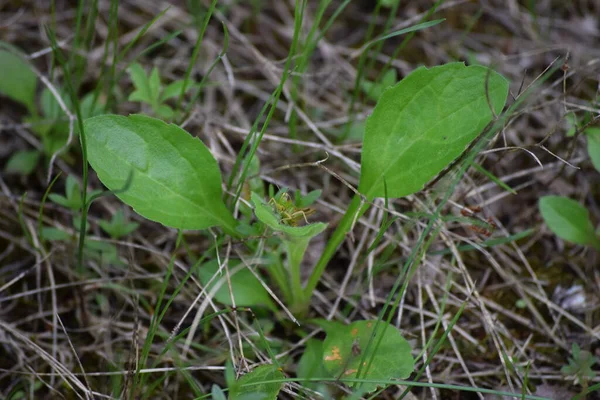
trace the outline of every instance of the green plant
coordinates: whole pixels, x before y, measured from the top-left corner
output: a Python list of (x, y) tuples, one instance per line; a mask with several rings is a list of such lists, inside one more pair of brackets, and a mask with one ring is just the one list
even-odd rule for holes
[[(69, 175), (66, 180), (65, 187), (64, 196), (56, 193), (51, 193), (47, 196), (51, 201), (59, 205), (67, 208), (73, 212), (72, 225), (73, 228), (71, 233), (63, 229), (45, 226), (41, 230), (41, 236), (43, 240), (52, 241), (58, 241), (72, 244), (80, 233), (79, 230), (82, 225), (81, 216), (77, 213), (83, 206), (81, 187), (73, 176)], [(119, 265), (123, 264), (119, 258), (117, 249), (114, 244), (99, 240), (87, 240), (82, 250), (90, 258), (105, 263)], [(121, 237), (137, 228), (137, 224), (127, 224), (117, 212), (110, 224), (105, 221), (100, 221), (100, 225), (104, 228), (108, 227), (107, 233), (112, 232), (120, 235), (118, 237), (110, 236), (116, 239)], [(87, 194), (88, 199), (101, 193), (98, 189)], [(87, 231), (91, 226), (86, 222), (85, 226)]]
[(222, 200), (221, 175), (216, 161), (202, 142), (177, 126), (143, 115), (133, 115), (126, 117), (111, 115), (104, 115), (85, 120), (84, 127), (88, 139), (89, 162), (104, 185), (112, 191), (117, 191), (127, 186), (127, 189), (116, 194), (123, 202), (133, 207), (136, 212), (148, 219), (179, 229), (205, 229), (212, 226), (219, 226), (232, 236), (240, 236), (235, 229), (237, 222)]
[(576, 244), (588, 245), (600, 250), (600, 239), (594, 229), (588, 210), (576, 201), (566, 197), (556, 196), (544, 196), (539, 201), (539, 208), (545, 222), (552, 232), (563, 239)]
[(5, 166), (4, 172), (11, 174), (30, 175), (33, 171), (38, 163), (40, 156), (40, 152), (36, 150), (22, 150), (14, 153), (8, 160)]
[[(274, 365), (263, 365), (254, 369), (237, 380), (229, 387), (229, 400), (275, 400), (283, 384), (284, 375), (278, 367)], [(281, 382), (265, 383), (273, 380), (281, 380)]]
[[(29, 64), (24, 58), (17, 54), (18, 50), (10, 45), (10, 51), (0, 47), (0, 71), (2, 74), (2, 79), (0, 79), (0, 94), (4, 95), (26, 107), (31, 115), (36, 115), (37, 111), (35, 103), (35, 95), (37, 83), (37, 77)], [(4, 42), (2, 47), (8, 47)]]
[[(72, 109), (72, 101), (60, 87), (56, 88), (55, 94), (47, 86), (42, 90), (39, 99), (39, 109), (36, 100), (37, 76), (33, 71), (31, 66), (21, 57), (16, 54), (17, 49), (9, 50), (0, 49), (0, 72), (3, 78), (0, 82), (0, 93), (21, 104), (27, 108), (29, 115), (23, 119), (30, 124), (31, 128), (41, 139), (41, 150), (18, 150), (9, 158), (4, 172), (25, 175), (32, 174), (43, 153), (49, 157), (64, 147), (68, 140), (70, 129), (76, 136), (79, 132), (76, 126), (71, 127), (66, 114), (56, 97), (60, 97), (60, 101), (68, 110)], [(81, 98), (81, 112), (83, 119), (102, 114), (103, 103), (91, 92)]]
[(568, 361), (568, 364), (561, 368), (561, 372), (574, 381), (575, 384), (581, 385), (584, 389), (587, 388), (589, 381), (595, 378), (597, 374), (592, 368), (599, 360), (589, 352), (581, 349), (575, 342), (572, 346), (571, 356)]
[(307, 300), (301, 281), (301, 264), (311, 239), (322, 232), (327, 228), (327, 223), (314, 223), (296, 227), (296, 222), (306, 217), (306, 213), (297, 209), (289, 198), (286, 192), (281, 192), (268, 203), (254, 192), (251, 196), (255, 215), (257, 219), (273, 231), (280, 234), (280, 239), (288, 260), (287, 274), (281, 267), (275, 276), (281, 277), (278, 283), (289, 303), (295, 311), (302, 313)]
[(596, 170), (600, 173), (600, 128), (595, 127), (591, 127), (584, 130), (587, 137), (587, 150), (591, 161)]
[[(327, 228), (326, 224), (318, 223), (296, 226), (307, 217), (308, 211), (300, 196), (294, 200), (284, 191), (266, 201), (257, 191), (251, 194), (255, 217), (266, 227), (277, 234), (287, 258), (287, 269), (277, 262), (269, 269), (291, 308), (302, 315), (306, 313), (312, 294), (326, 266), (356, 219), (366, 211), (370, 202), (377, 197), (402, 197), (416, 192), (464, 152), (467, 147), (502, 110), (508, 93), (508, 84), (504, 78), (485, 67), (453, 63), (429, 69), (419, 68), (393, 87), (383, 92), (372, 115), (367, 122), (362, 155), (362, 168), (358, 191), (333, 235), (330, 239), (306, 286), (301, 283), (300, 266), (311, 239)], [(89, 161), (103, 183), (123, 201), (144, 217), (178, 229), (204, 229), (217, 225), (234, 238), (258, 232), (263, 228), (236, 221), (222, 199), (221, 176), (216, 161), (202, 143), (177, 126), (143, 115), (122, 116), (104, 115), (87, 119), (84, 124), (88, 142)], [(136, 88), (146, 87), (145, 94), (138, 92), (137, 98), (160, 99), (160, 80), (156, 71), (149, 78), (138, 72)]]
[(106, 221), (102, 220), (98, 222), (99, 226), (113, 239), (117, 240), (135, 231), (139, 226), (139, 224), (134, 222), (128, 222), (126, 219), (122, 210), (118, 210), (112, 217), (110, 221)]
[(380, 82), (374, 82), (366, 80), (361, 82), (361, 87), (365, 94), (375, 101), (378, 101), (381, 96), (385, 90), (397, 83), (397, 75), (396, 70), (392, 68), (387, 71), (383, 76)]
[(311, 293), (316, 287), (324, 270), (356, 220), (368, 209), (368, 203), (377, 197), (402, 197), (416, 192), (462, 154), (470, 144), (503, 109), (508, 93), (508, 82), (500, 75), (484, 67), (478, 66), (468, 67), (461, 63), (451, 63), (442, 66), (417, 69), (393, 87), (383, 93), (367, 122), (362, 152), (360, 181), (358, 191), (328, 243), (312, 273), (306, 286), (306, 294)]
[[(406, 379), (414, 372), (414, 362), (411, 352), (411, 347), (396, 328), (392, 325), (383, 323), (377, 334), (382, 336), (378, 347), (368, 345), (375, 328), (377, 321), (356, 321), (348, 325), (328, 321), (322, 324), (327, 336), (323, 344), (322, 362), (325, 369), (331, 377), (344, 378), (348, 379), (357, 378), (369, 379), (374, 381), (388, 379)], [(359, 389), (364, 393), (375, 391), (380, 386), (376, 383), (363, 383)]]
[(209, 293), (215, 290), (214, 298), (221, 303), (228, 305), (233, 305), (232, 298), (234, 298), (236, 306), (263, 306), (275, 312), (276, 308), (267, 291), (253, 273), (238, 262), (230, 262), (229, 268), (231, 291), (224, 271), (219, 271), (219, 266), (217, 260), (213, 260), (203, 264), (198, 268), (198, 272), (201, 282)]
[[(172, 119), (175, 115), (174, 109), (167, 104), (166, 101), (178, 98), (184, 89), (185, 80), (176, 80), (164, 87), (161, 81), (158, 69), (154, 67), (148, 76), (141, 65), (134, 63), (129, 67), (128, 71), (131, 79), (134, 85), (135, 89), (129, 96), (128, 101), (135, 101), (148, 104), (156, 116), (165, 119)], [(194, 89), (195, 85), (186, 85), (186, 92)]]
[(75, 211), (79, 210), (83, 206), (81, 194), (81, 189), (75, 178), (73, 176), (69, 175), (66, 180), (65, 187), (65, 196), (54, 193), (49, 194), (48, 198), (52, 201), (57, 204)]

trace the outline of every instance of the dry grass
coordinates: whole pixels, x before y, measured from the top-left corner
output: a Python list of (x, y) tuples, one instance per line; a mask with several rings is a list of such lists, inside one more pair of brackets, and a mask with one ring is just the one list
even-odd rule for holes
[[(487, 238), (458, 223), (447, 223), (433, 250), (451, 249), (451, 254), (426, 254), (405, 293), (395, 321), (418, 353), (439, 319), (440, 304), (448, 297), (442, 323), (445, 327), (467, 297), (467, 308), (421, 380), (521, 392), (528, 362), (531, 393), (558, 399), (570, 397), (578, 392), (561, 373), (572, 343), (595, 352), (599, 337), (600, 259), (596, 251), (563, 243), (543, 225), (536, 205), (540, 195), (563, 194), (586, 203), (596, 221), (600, 220), (600, 176), (587, 159), (584, 136), (566, 137), (566, 111), (597, 116), (600, 66), (600, 3), (592, 1), (536, 1), (535, 18), (527, 11), (527, 1), (506, 0), (446, 1), (433, 16), (447, 21), (417, 34), (398, 57), (390, 58), (403, 38), (387, 39), (369, 78), (375, 78), (377, 70), (389, 61), (402, 77), (421, 64), (432, 66), (455, 60), (476, 60), (497, 70), (510, 80), (513, 99), (553, 63), (564, 63), (564, 68), (547, 79), (476, 161), (519, 192), (513, 196), (470, 168), (443, 213), (457, 216), (464, 207), (481, 206), (481, 218), (491, 218), (498, 227), (492, 237), (501, 238), (533, 228), (533, 234), (519, 241), (470, 251), (458, 251), (458, 245), (478, 245)], [(40, 168), (28, 177), (0, 174), (0, 397), (21, 389), (30, 398), (126, 398), (140, 351), (177, 238), (177, 232), (128, 214), (142, 226), (125, 240), (116, 242), (122, 266), (87, 259), (85, 271), (76, 270), (76, 243), (52, 242), (41, 248), (36, 228), (40, 201), (47, 187), (48, 169)], [(329, 157), (325, 165), (356, 188), (360, 157), (360, 140), (340, 142), (335, 138), (353, 114), (360, 122), (375, 104), (362, 98), (354, 111), (348, 109), (357, 71), (356, 49), (363, 45), (372, 5), (370, 1), (355, 1), (341, 14), (318, 46), (302, 79), (297, 103), (286, 90), (259, 149), (263, 181), (304, 191), (323, 189), (317, 219), (335, 226), (353, 193), (332, 176), (315, 167), (292, 167)], [(250, 1), (226, 7), (216, 14), (207, 30), (195, 74), (201, 77), (224, 46), (223, 23), (231, 34), (226, 58), (212, 72), (203, 98), (183, 127), (204, 141), (218, 160), (225, 177), (231, 171), (238, 149), (263, 105), (278, 84), (292, 37), (293, 14), (292, 1), (266, 1), (256, 14)], [(377, 207), (365, 215), (329, 267), (312, 301), (312, 316), (347, 321), (376, 318), (405, 258), (424, 227), (405, 213), (430, 211), (438, 195), (439, 187), (389, 204), (399, 219), (387, 233), (381, 245), (365, 260), (360, 255), (377, 234), (383, 214)], [(151, 375), (148, 384), (165, 377), (149, 398), (195, 398), (181, 370), (182, 364), (205, 394), (214, 382), (224, 387), (224, 362), (231, 358), (240, 372), (269, 358), (247, 313), (225, 313), (196, 329), (190, 343), (183, 339), (174, 344), (179, 360), (168, 353), (156, 370), (147, 365), (139, 372)], [(131, 50), (132, 55), (180, 28), (184, 33), (139, 60), (145, 67), (156, 66), (166, 80), (182, 78), (197, 36), (185, 3), (126, 0), (119, 6), (119, 43), (126, 46), (141, 26), (169, 5), (169, 9)], [(51, 22), (49, 2), (0, 2), (0, 39), (24, 49), (50, 86), (64, 79), (60, 69), (51, 70), (50, 44), (42, 25)], [(172, 302), (157, 331), (150, 358), (160, 354), (175, 325), (190, 326), (201, 308), (208, 314), (223, 307), (202, 296), (194, 274)], [(42, 146), (23, 119), (24, 111), (3, 97), (0, 109), (0, 166), (15, 150)], [(288, 371), (292, 371), (307, 337), (321, 334), (308, 324), (293, 329), (283, 312), (266, 333)], [(89, 91), (101, 76), (110, 2), (101, 0), (94, 47), (84, 55), (88, 62), (83, 88)], [(167, 295), (173, 292), (196, 258), (213, 244), (212, 236), (187, 232), (188, 250), (178, 250)], [(56, 3), (56, 35), (65, 51), (71, 50), (76, 8), (68, 2)], [(91, 207), (89, 237), (110, 242), (96, 224), (123, 206), (114, 198), (104, 198)], [(393, 25), (395, 30), (418, 22), (431, 1), (403, 2)], [(49, 202), (44, 209), (44, 225), (72, 230), (71, 213)], [(81, 161), (75, 144), (65, 157), (57, 157), (53, 172), (81, 177)], [(486, 396), (430, 389), (413, 389), (415, 398), (482, 398)], [(327, 237), (323, 234), (311, 244), (307, 267), (317, 259)], [(121, 101), (114, 111), (123, 115), (142, 111), (137, 103)], [(291, 139), (287, 121), (291, 109), (298, 111), (298, 136)], [(310, 396), (296, 384), (288, 384), (281, 398)], [(398, 247), (382, 267), (377, 261), (389, 244)], [(303, 26), (309, 30), (317, 2), (310, 1)], [(395, 398), (401, 388), (391, 386), (379, 398)], [(127, 75), (117, 85), (124, 94), (132, 90)], [(19, 198), (26, 191), (26, 197), (19, 212)], [(381, 30), (386, 18), (382, 15), (376, 29)], [(90, 188), (101, 187), (94, 176)], [(233, 245), (232, 255), (243, 250)], [(183, 319), (192, 304), (196, 307)]]

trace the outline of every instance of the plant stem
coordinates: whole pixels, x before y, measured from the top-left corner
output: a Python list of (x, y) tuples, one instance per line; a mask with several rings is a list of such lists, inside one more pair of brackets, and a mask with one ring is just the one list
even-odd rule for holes
[(301, 311), (304, 306), (306, 296), (303, 290), (301, 280), (301, 263), (310, 239), (307, 240), (303, 238), (304, 239), (288, 240), (284, 240), (284, 244), (288, 257), (289, 275), (293, 308), (295, 309), (298, 307), (297, 311)]
[(364, 202), (361, 208), (361, 196), (356, 194), (353, 199), (333, 234), (329, 240), (319, 260), (315, 266), (304, 290), (304, 299), (309, 300), (319, 281), (327, 265), (336, 252), (338, 248), (345, 238), (347, 233), (351, 231), (353, 222), (362, 216), (369, 209), (369, 204)]

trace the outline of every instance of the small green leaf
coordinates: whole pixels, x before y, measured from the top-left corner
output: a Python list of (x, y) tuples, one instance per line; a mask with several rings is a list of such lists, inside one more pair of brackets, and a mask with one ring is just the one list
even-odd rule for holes
[(321, 195), (322, 194), (322, 190), (321, 189), (317, 189), (310, 192), (306, 195), (304, 196), (303, 197), (299, 191), (296, 194), (297, 207), (303, 208), (311, 206)]
[(141, 115), (132, 115), (128, 117), (113, 115), (105, 115), (87, 119), (84, 124), (88, 141), (88, 155), (90, 164), (104, 185), (111, 190), (123, 201), (144, 217), (171, 227), (182, 229), (205, 229), (212, 226), (221, 226), (231, 234), (235, 234), (236, 221), (222, 200), (221, 175), (216, 161), (203, 143), (176, 125), (167, 124), (160, 120)]
[(562, 367), (561, 372), (573, 379), (575, 384), (587, 384), (588, 380), (595, 378), (596, 373), (592, 368), (594, 364), (598, 362), (598, 359), (592, 355), (589, 351), (581, 350), (579, 346), (575, 343), (572, 343), (572, 357), (569, 358), (569, 364)]
[(600, 128), (594, 128), (590, 128), (586, 129), (587, 141), (587, 150), (593, 165), (598, 172), (600, 172)]
[[(50, 119), (55, 120), (62, 117), (66, 117), (66, 115), (63, 111), (58, 101), (52, 92), (46, 87), (42, 91), (41, 95), (40, 100), (41, 109), (45, 117)], [(61, 99), (67, 108), (71, 107), (70, 97), (63, 92), (59, 87), (57, 91)]]
[[(160, 101), (163, 102), (169, 99), (176, 98), (180, 96), (182, 89), (184, 85), (184, 80), (178, 80), (171, 83), (165, 87), (160, 97)], [(186, 93), (195, 88), (195, 85), (191, 84), (187, 84)]]
[(527, 304), (525, 300), (521, 299), (520, 299), (515, 302), (515, 306), (520, 309), (523, 309), (527, 307)]
[(67, 241), (71, 239), (71, 235), (64, 231), (56, 228), (50, 227), (43, 227), (41, 231), (41, 235), (44, 240), (51, 241)]
[(497, 115), (502, 111), (508, 94), (508, 82), (499, 74), (481, 66), (466, 67), (463, 63), (452, 63), (428, 69), (421, 66), (393, 87), (383, 93), (367, 122), (362, 155), (362, 164), (359, 191), (370, 199), (384, 196), (384, 179), (387, 183), (389, 198), (398, 198), (417, 192), (449, 164), (463, 153), (468, 145), (477, 137), (493, 118), (486, 94), (486, 81), (490, 101)]
[(80, 108), (83, 120), (96, 116), (104, 114), (104, 102), (99, 99), (95, 99), (95, 96), (93, 92), (90, 92), (82, 98), (80, 104)]
[(26, 106), (31, 114), (35, 109), (35, 96), (37, 77), (27, 62), (19, 56), (7, 50), (0, 49), (0, 94), (4, 95)]
[(394, 68), (390, 68), (383, 76), (381, 82), (373, 82), (366, 80), (362, 81), (361, 84), (363, 90), (373, 101), (378, 101), (381, 96), (385, 90), (394, 85), (397, 81), (397, 73)]
[(292, 226), (286, 225), (280, 221), (280, 219), (274, 212), (270, 205), (269, 205), (259, 196), (255, 192), (250, 195), (255, 208), (255, 214), (258, 220), (259, 220), (275, 231), (282, 232), (292, 238), (311, 238), (317, 235), (327, 228), (327, 224), (323, 223), (313, 223), (302, 226)]
[[(349, 325), (335, 324), (326, 328), (327, 337), (324, 343), (323, 356), (323, 362), (326, 368), (332, 376), (340, 377), (341, 381), (345, 378), (356, 378), (360, 368), (360, 378), (376, 380), (393, 379), (407, 379), (414, 370), (414, 362), (409, 344), (395, 327), (384, 322), (378, 324), (377, 336), (367, 351), (367, 346), (377, 321), (357, 321)], [(376, 390), (378, 385), (374, 383), (363, 383), (360, 388), (368, 392)], [(377, 349), (375, 345), (379, 339), (382, 334), (383, 336)], [(366, 369), (372, 357), (372, 362), (368, 370)], [(360, 360), (364, 360), (362, 366)]]
[[(63, 196), (53, 193), (48, 196), (50, 200), (58, 204), (71, 209), (76, 210), (81, 209), (82, 205), (82, 199), (81, 195), (80, 186), (76, 179), (71, 175), (69, 175), (66, 180), (65, 187), (65, 196)], [(101, 192), (98, 190), (94, 190), (87, 194), (88, 199)]]
[(574, 112), (570, 112), (565, 115), (566, 124), (568, 129), (566, 135), (568, 137), (572, 137), (574, 136), (576, 132), (578, 127), (577, 124), (577, 118), (575, 113)]
[(21, 151), (17, 151), (10, 157), (5, 166), (5, 172), (8, 174), (18, 174), (27, 176), (32, 173), (36, 166), (39, 160), (40, 155), (39, 151), (35, 150), (25, 150)]
[(212, 399), (215, 400), (227, 400), (227, 399), (223, 391), (217, 384), (213, 384), (211, 390)]
[(154, 105), (158, 105), (161, 89), (161, 85), (160, 76), (157, 68), (155, 66), (152, 70), (149, 81), (149, 86), (150, 94), (152, 101)]
[[(236, 306), (245, 306), (249, 307), (256, 306), (265, 306), (272, 310), (277, 310), (270, 296), (266, 290), (254, 275), (245, 267), (240, 268), (239, 263), (230, 262), (229, 266), (231, 282)], [(216, 277), (209, 285), (208, 284), (218, 271), (219, 268), (217, 260), (213, 260), (199, 267), (198, 273), (200, 280), (203, 285), (207, 285), (206, 289), (208, 292), (212, 291), (216, 284), (220, 285), (214, 297), (219, 302), (226, 305), (233, 305), (231, 299), (229, 286), (226, 280), (226, 275), (224, 270), (221, 275)]]
[(162, 104), (157, 107), (155, 111), (157, 116), (158, 116), (164, 119), (170, 119), (173, 117), (174, 113), (173, 109), (170, 106)]
[(84, 252), (87, 257), (94, 259), (102, 264), (117, 265), (124, 265), (124, 263), (120, 260), (118, 256), (118, 252), (116, 246), (111, 243), (104, 242), (99, 240), (85, 240)]
[[(323, 364), (323, 342), (315, 339), (310, 339), (307, 343), (303, 354), (298, 363), (296, 374), (298, 378), (306, 379), (317, 378), (327, 378), (331, 376)], [(317, 382), (303, 382), (302, 385), (314, 389), (315, 389), (321, 385)]]
[[(74, 214), (72, 220), (73, 218), (73, 226), (75, 231), (78, 232), (80, 231), (81, 223), (82, 222), (81, 215), (77, 214)], [(89, 222), (86, 221), (85, 230), (88, 231), (89, 231), (91, 227), (89, 223)]]
[(73, 206), (69, 199), (68, 199), (64, 196), (53, 193), (52, 193), (48, 195), (48, 198), (53, 202), (57, 204), (67, 208), (78, 209), (78, 207), (73, 207)]
[[(47, 146), (48, 154), (52, 154), (56, 150), (64, 145), (67, 140), (68, 136), (69, 125), (67, 115), (60, 106), (59, 102), (48, 88), (43, 89), (40, 100), (42, 112), (45, 118), (42, 120), (37, 120), (33, 121), (36, 132), (47, 139), (57, 142), (56, 144), (52, 143)], [(104, 104), (99, 98), (94, 101), (95, 96), (93, 92), (84, 96), (80, 102), (80, 109), (83, 120), (93, 116), (102, 115)], [(71, 99), (62, 89), (58, 88), (58, 93), (67, 109), (72, 110)], [(78, 124), (73, 124), (74, 134), (79, 134)], [(51, 138), (47, 137), (49, 134)]]
[(71, 209), (76, 210), (80, 209), (82, 205), (82, 201), (81, 194), (79, 189), (79, 185), (73, 176), (69, 175), (66, 180), (65, 189), (65, 196), (57, 195), (59, 194), (52, 193), (48, 196), (50, 200), (55, 203)]
[[(250, 192), (256, 193), (261, 196), (264, 196), (265, 192), (264, 183), (260, 177), (260, 161), (256, 155), (251, 158), (248, 168), (247, 175), (248, 177), (247, 182), (250, 188)], [(247, 157), (245, 161), (247, 162)]]
[(139, 226), (139, 224), (134, 222), (128, 222), (125, 218), (124, 214), (122, 210), (118, 210), (112, 217), (111, 222), (102, 220), (98, 222), (99, 226), (108, 234), (114, 239), (119, 239), (131, 233), (136, 230)]
[(576, 201), (569, 198), (558, 196), (543, 196), (539, 202), (539, 207), (544, 220), (552, 232), (562, 239), (578, 244), (599, 246), (599, 240), (595, 235), (594, 228), (590, 220), (588, 210)]
[(366, 122), (366, 120), (356, 120), (351, 123), (350, 127), (344, 125), (337, 129), (330, 132), (334, 137), (340, 137), (345, 135), (346, 141), (355, 142), (362, 142), (364, 137)]
[(392, 8), (393, 7), (398, 4), (400, 0), (379, 0), (380, 3), (382, 7)]
[(182, 80), (178, 80), (171, 83), (165, 87), (160, 97), (161, 102), (165, 102), (164, 101), (172, 98), (176, 98), (180, 95), (185, 82)]
[(260, 383), (267, 381), (284, 379), (285, 377), (281, 371), (274, 365), (263, 365), (256, 368), (236, 381), (234, 385), (230, 387), (229, 396), (229, 400), (275, 400), (284, 383)]
[(66, 180), (65, 192), (66, 196), (68, 199), (73, 201), (74, 202), (79, 202), (79, 205), (81, 200), (80, 188), (79, 184), (75, 178), (74, 179), (73, 175), (69, 175)]
[(232, 360), (228, 358), (225, 363), (225, 370), (224, 374), (225, 380), (227, 387), (232, 387), (235, 383), (235, 372), (234, 367), (231, 361)]
[(129, 67), (128, 71), (131, 79), (135, 88), (135, 89), (130, 95), (128, 99), (129, 101), (133, 101), (144, 102), (148, 104), (154, 104), (153, 100), (151, 87), (149, 79), (144, 70), (140, 64), (134, 63)]

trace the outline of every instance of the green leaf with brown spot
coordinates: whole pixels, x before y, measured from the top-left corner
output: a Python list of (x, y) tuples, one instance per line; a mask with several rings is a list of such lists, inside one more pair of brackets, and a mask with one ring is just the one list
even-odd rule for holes
[(229, 400), (276, 400), (277, 396), (284, 382), (266, 383), (262, 383), (274, 380), (281, 380), (285, 378), (282, 372), (274, 365), (263, 365), (254, 369), (240, 378), (230, 387), (229, 396)]
[[(343, 381), (344, 378), (356, 378), (376, 380), (393, 379), (407, 379), (414, 370), (414, 362), (409, 344), (395, 327), (384, 322), (380, 322), (376, 332), (378, 336), (372, 342), (368, 349), (367, 346), (377, 321), (357, 321), (349, 325), (331, 324), (323, 326), (327, 334), (323, 350), (323, 362), (326, 369), (333, 375)], [(374, 383), (363, 383), (360, 388), (368, 392), (376, 390), (378, 385)], [(378, 347), (376, 347), (380, 335), (383, 335)], [(356, 375), (360, 368), (360, 376)]]

